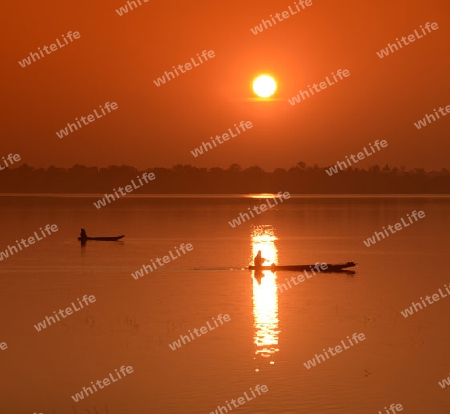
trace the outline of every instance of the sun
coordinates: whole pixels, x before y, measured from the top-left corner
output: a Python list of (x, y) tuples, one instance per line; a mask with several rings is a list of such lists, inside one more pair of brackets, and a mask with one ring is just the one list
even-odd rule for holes
[(255, 94), (262, 98), (267, 98), (274, 94), (276, 90), (277, 86), (275, 81), (273, 77), (266, 75), (261, 75), (256, 78), (253, 83), (253, 90)]

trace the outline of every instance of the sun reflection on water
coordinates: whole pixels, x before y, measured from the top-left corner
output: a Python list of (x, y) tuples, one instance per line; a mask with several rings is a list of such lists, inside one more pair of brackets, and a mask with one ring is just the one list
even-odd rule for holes
[[(279, 351), (278, 344), (279, 331), (278, 326), (279, 321), (278, 316), (278, 310), (277, 279), (276, 275), (269, 270), (265, 270), (260, 272), (254, 272), (253, 285), (253, 308), (255, 335), (254, 336), (254, 342), (256, 346), (255, 355), (255, 359), (261, 357), (270, 360), (269, 364), (274, 364), (274, 355)], [(252, 252), (251, 263), (260, 249), (262, 257), (266, 259), (265, 265), (269, 265), (272, 263), (278, 263), (278, 252), (275, 245), (276, 238), (274, 227), (269, 225), (253, 226), (251, 237)]]

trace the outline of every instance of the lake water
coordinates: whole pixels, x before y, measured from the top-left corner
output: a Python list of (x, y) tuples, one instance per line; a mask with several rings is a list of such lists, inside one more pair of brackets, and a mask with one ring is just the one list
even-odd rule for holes
[[(402, 405), (404, 413), (447, 413), (450, 408), (450, 391), (438, 385), (450, 372), (449, 296), (405, 319), (400, 312), (449, 283), (447, 262), (450, 216), (450, 197), (294, 197), (233, 229), (227, 222), (265, 200), (248, 197), (126, 197), (98, 210), (92, 204), (100, 197), (23, 197), (1, 196), (0, 201), (0, 251), (31, 235), (47, 224), (57, 224), (59, 231), (0, 262), (0, 338), (9, 348), (0, 352), (1, 413), (84, 414), (210, 413), (264, 384), (269, 390), (231, 411), (256, 414), (325, 413), (377, 413), (393, 403)], [(280, 264), (335, 263), (356, 261), (355, 275), (319, 273), (280, 293), (275, 285), (301, 272), (267, 272), (257, 280), (244, 268), (259, 249), (265, 258)], [(389, 224), (393, 225), (415, 210), (424, 210), (426, 217), (368, 248), (362, 242)], [(366, 339), (308, 370), (303, 364), (324, 350), (347, 341), (355, 333), (363, 333)], [(33, 326), (54, 312), (78, 303), (84, 295), (94, 295), (96, 301), (38, 332)], [(182, 244), (191, 243), (194, 249), (137, 280), (130, 276), (145, 264), (174, 252)], [(77, 402), (70, 397), (99, 380), (107, 378), (122, 366), (133, 366), (133, 372)], [(76, 239), (82, 226), (90, 236), (126, 235), (124, 242), (88, 242), (83, 248)], [(207, 326), (216, 327), (173, 351), (168, 345), (196, 329)], [(231, 317), (227, 323), (213, 325), (219, 314)]]

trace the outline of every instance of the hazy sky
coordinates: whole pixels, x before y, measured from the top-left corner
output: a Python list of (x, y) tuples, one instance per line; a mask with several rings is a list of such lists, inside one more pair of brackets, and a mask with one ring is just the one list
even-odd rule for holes
[[(4, 40), (2, 90), (4, 109), (1, 113), (3, 135), (0, 145), (0, 157), (19, 152), (23, 161), (35, 167), (68, 166), (78, 163), (89, 165), (129, 164), (138, 167), (170, 166), (179, 163), (202, 167), (227, 166), (236, 162), (245, 167), (256, 164), (268, 170), (278, 167), (290, 167), (300, 161), (325, 166), (356, 153), (376, 139), (388, 140), (388, 147), (361, 162), (358, 166), (387, 163), (398, 166), (434, 168), (450, 167), (450, 115), (419, 130), (413, 124), (436, 109), (450, 105), (450, 54), (450, 6), (447, 0), (411, 1), (312, 0), (313, 5), (254, 36), (250, 30), (269, 17), (295, 7), (295, 0), (181, 1), (147, 2), (120, 17), (115, 10), (126, 4), (125, 0), (100, 1), (60, 1), (5, 3), (1, 36)], [(189, 152), (211, 137), (222, 133), (239, 121), (252, 121), (254, 128), (196, 158)], [(338, 69), (349, 69), (351, 76), (293, 107), (287, 100), (314, 83), (319, 83)], [(159, 87), (152, 82), (174, 66), (188, 62), (204, 50), (214, 50), (215, 57)], [(271, 102), (256, 102), (251, 87), (253, 76), (269, 72), (277, 80), (279, 89)], [(427, 22), (437, 22), (440, 28), (382, 59), (375, 54), (398, 38), (412, 34)], [(107, 102), (117, 102), (117, 109), (61, 139), (55, 134), (78, 117), (87, 116)], [(40, 48), (62, 40), (69, 31), (80, 33), (81, 37), (23, 68), (18, 63)]]

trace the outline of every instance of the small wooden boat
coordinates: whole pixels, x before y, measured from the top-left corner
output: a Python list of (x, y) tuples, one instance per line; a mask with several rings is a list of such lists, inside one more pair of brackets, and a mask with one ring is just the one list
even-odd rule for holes
[(124, 235), (120, 235), (122, 236), (108, 237), (89, 237), (81, 238), (83, 237), (78, 237), (78, 240), (83, 242), (84, 241), (91, 241), (89, 240), (96, 241), (117, 241), (125, 237)]
[(78, 239), (83, 244), (85, 244), (87, 240), (88, 241), (117, 241), (125, 237), (124, 235), (111, 237), (91, 237), (87, 236), (86, 230), (82, 228), (79, 236)]
[[(317, 272), (320, 271), (314, 267), (316, 265), (280, 265), (282, 266), (273, 264), (268, 266), (261, 266), (256, 268), (252, 265), (247, 268), (250, 270), (254, 270), (258, 271), (269, 270), (273, 272), (277, 271), (305, 271), (303, 270), (310, 271), (312, 269)], [(356, 266), (355, 262), (348, 262), (343, 264), (327, 264), (327, 268), (324, 270), (318, 265), (321, 273), (340, 272), (345, 272), (347, 268)]]

